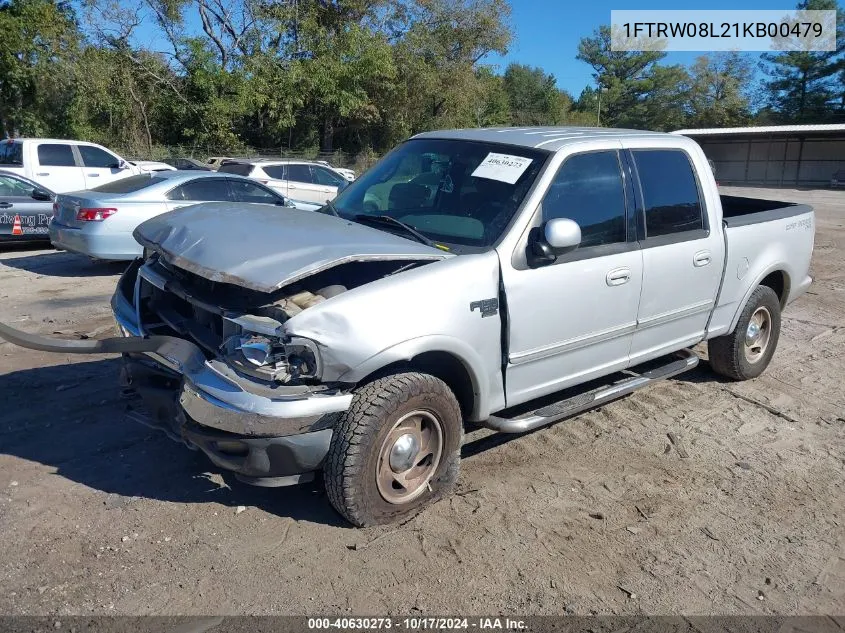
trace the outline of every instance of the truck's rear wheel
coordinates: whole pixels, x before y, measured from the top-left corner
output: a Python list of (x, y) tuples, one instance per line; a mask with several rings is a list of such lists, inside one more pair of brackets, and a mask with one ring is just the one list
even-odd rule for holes
[(367, 384), (357, 392), (350, 408), (336, 425), (324, 470), (325, 485), (329, 499), (337, 511), (358, 527), (388, 523), (411, 515), (426, 505), (448, 493), (457, 480), (463, 434), (462, 417), (456, 397), (444, 382), (428, 374), (409, 372), (389, 375)]
[(708, 343), (708, 349), (710, 365), (717, 373), (736, 380), (746, 380), (759, 376), (767, 367), (775, 351), (779, 338), (781, 320), (779, 299), (774, 291), (766, 286), (759, 286), (752, 294), (743, 310), (733, 333), (712, 339)]

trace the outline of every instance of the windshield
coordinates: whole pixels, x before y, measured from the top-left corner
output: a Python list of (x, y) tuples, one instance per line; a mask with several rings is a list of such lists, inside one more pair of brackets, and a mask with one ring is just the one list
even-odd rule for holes
[[(354, 220), (363, 215), (372, 216), (387, 215), (408, 225), (434, 242), (461, 247), (486, 248), (495, 243), (515, 213), (548, 156), (547, 152), (526, 148), (465, 140), (417, 139), (402, 144), (345, 189), (333, 202), (334, 211), (342, 217)], [(387, 222), (376, 228), (392, 231), (398, 230)]]

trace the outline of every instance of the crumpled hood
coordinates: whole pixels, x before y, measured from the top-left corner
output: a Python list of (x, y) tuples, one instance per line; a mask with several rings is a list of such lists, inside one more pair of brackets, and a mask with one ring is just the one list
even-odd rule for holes
[(137, 227), (132, 235), (141, 245), (158, 251), (171, 264), (213, 281), (233, 284), (268, 293), (313, 274), (350, 261), (437, 260), (450, 256), (442, 251), (387, 232), (365, 226), (330, 215), (268, 205), (225, 203), (214, 202), (186, 207), (151, 218)]

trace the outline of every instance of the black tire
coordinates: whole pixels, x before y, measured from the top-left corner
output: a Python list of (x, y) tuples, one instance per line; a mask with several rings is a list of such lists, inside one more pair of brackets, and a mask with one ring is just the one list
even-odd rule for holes
[[(716, 373), (738, 381), (751, 379), (760, 375), (769, 364), (776, 349), (779, 338), (781, 323), (780, 304), (777, 294), (769, 286), (759, 286), (754, 290), (741, 314), (734, 332), (712, 339), (708, 343), (709, 360), (711, 367)], [(750, 360), (746, 353), (746, 336), (752, 317), (759, 310), (766, 310), (769, 316), (770, 328), (767, 344), (757, 357)]]
[[(361, 527), (390, 523), (413, 515), (427, 505), (448, 494), (458, 479), (463, 430), (460, 408), (453, 392), (442, 380), (427, 374), (408, 372), (388, 375), (362, 386), (356, 393), (351, 406), (336, 425), (324, 469), (324, 480), (328, 498), (335, 509), (352, 524)], [(442, 430), (440, 458), (428, 483), (417, 497), (405, 503), (389, 503), (380, 491), (377, 476), (383, 445), (397, 422), (410, 413), (422, 410), (438, 419)]]

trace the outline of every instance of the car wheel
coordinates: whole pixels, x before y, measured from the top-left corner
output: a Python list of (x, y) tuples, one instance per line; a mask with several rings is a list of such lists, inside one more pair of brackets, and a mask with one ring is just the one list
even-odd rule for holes
[(329, 499), (337, 511), (353, 524), (360, 527), (390, 523), (413, 515), (428, 504), (448, 494), (458, 479), (463, 429), (460, 407), (450, 388), (441, 380), (428, 374), (409, 372), (389, 375), (364, 385), (355, 395), (352, 405), (336, 425), (324, 470), (324, 480)]
[(759, 286), (752, 294), (743, 310), (733, 333), (715, 338), (708, 342), (709, 363), (715, 372), (735, 380), (745, 380), (757, 377), (764, 371), (770, 362), (778, 343), (781, 323), (780, 304), (777, 294), (768, 286)]

